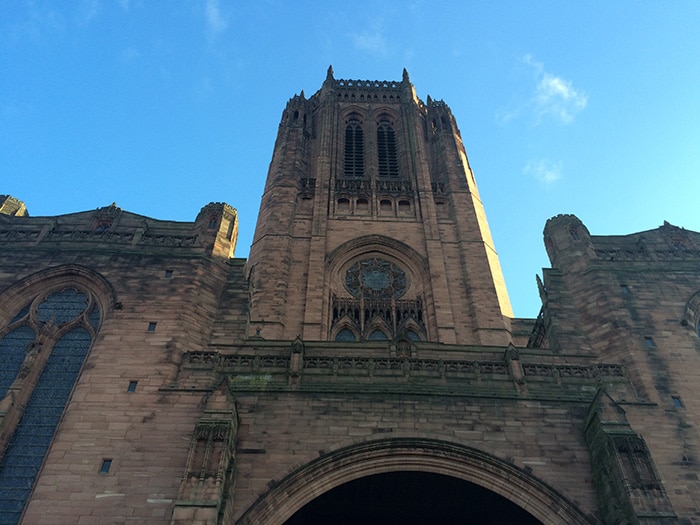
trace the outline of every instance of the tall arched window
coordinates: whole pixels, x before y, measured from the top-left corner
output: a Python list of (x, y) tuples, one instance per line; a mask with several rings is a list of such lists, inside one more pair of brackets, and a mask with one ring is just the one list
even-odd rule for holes
[(377, 134), (378, 163), (379, 171), (379, 177), (386, 178), (395, 178), (399, 176), (398, 163), (396, 148), (396, 141), (394, 129), (388, 121), (382, 121), (378, 123)]
[(363, 130), (361, 124), (358, 120), (350, 120), (347, 125), (345, 131), (345, 155), (344, 160), (345, 166), (344, 173), (346, 177), (364, 177), (364, 141)]
[[(8, 396), (3, 405), (17, 411), (26, 402), (15, 428), (2, 428), (4, 434), (11, 435), (9, 441), (0, 441), (0, 523), (17, 523), (22, 513), (91, 344), (100, 322), (100, 311), (94, 298), (88, 293), (70, 287), (36, 298), (13, 318), (9, 326), (0, 330), (0, 402)], [(0, 420), (7, 425), (10, 419)]]

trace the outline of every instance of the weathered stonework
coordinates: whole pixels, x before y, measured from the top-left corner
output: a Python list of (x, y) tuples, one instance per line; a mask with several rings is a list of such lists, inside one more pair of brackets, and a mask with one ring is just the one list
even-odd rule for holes
[[(420, 472), (463, 480), (504, 498), (541, 523), (700, 523), (698, 464), (700, 377), (700, 234), (669, 225), (629, 236), (592, 236), (575, 215), (554, 216), (545, 226), (545, 244), (552, 264), (539, 283), (544, 309), (537, 319), (513, 319), (492, 239), (455, 120), (444, 101), (418, 100), (406, 73), (400, 82), (336, 80), (330, 70), (321, 90), (307, 99), (303, 93), (292, 98), (283, 113), (249, 261), (233, 258), (238, 220), (235, 210), (222, 202), (206, 205), (193, 222), (181, 223), (139, 216), (114, 206), (56, 217), (29, 217), (21, 201), (5, 196), (0, 199), (0, 360), (0, 523), (284, 524), (302, 515), (304, 506), (348, 482), (387, 473)], [(44, 454), (14, 438), (23, 424), (44, 431), (43, 413), (35, 408), (37, 386), (62, 382), (51, 375), (61, 341), (78, 329), (91, 342), (37, 471), (8, 466), (18, 454)], [(68, 299), (46, 315), (50, 296), (68, 290)]]

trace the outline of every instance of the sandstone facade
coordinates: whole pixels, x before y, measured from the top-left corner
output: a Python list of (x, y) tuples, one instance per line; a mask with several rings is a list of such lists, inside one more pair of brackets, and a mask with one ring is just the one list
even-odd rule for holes
[[(424, 474), (426, 507), (439, 496), (447, 478), (465, 482), (443, 506), (457, 508), (469, 491), (486, 489), (504, 509), (512, 503), (522, 516), (494, 507), (491, 522), (531, 519), (543, 523), (700, 523), (698, 464), (700, 377), (700, 234), (666, 224), (656, 230), (617, 237), (592, 236), (577, 217), (565, 214), (549, 220), (543, 238), (552, 264), (539, 284), (544, 309), (537, 319), (513, 319), (496, 252), (456, 123), (445, 102), (418, 99), (405, 71), (401, 82), (336, 80), (331, 69), (320, 91), (307, 99), (303, 93), (292, 98), (283, 113), (249, 260), (233, 258), (238, 220), (234, 209), (222, 203), (207, 204), (192, 223), (161, 221), (111, 207), (56, 217), (29, 217), (22, 202), (3, 195), (0, 202), (0, 523), (273, 524), (315, 522), (308, 505), (350, 483), (366, 480), (365, 492), (380, 475)], [(418, 505), (393, 493), (391, 504), (418, 512)], [(362, 520), (362, 501), (353, 504)]]

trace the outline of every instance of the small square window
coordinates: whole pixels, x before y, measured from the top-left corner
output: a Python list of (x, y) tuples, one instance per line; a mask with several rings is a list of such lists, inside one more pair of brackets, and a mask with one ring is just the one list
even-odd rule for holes
[(644, 338), (647, 348), (655, 348), (656, 346), (654, 341), (652, 337), (648, 337), (648, 336)]
[(99, 472), (99, 473), (103, 473), (105, 474), (109, 472), (111, 467), (112, 461), (112, 459), (103, 459), (102, 462)]
[(149, 322), (147, 331), (150, 332), (154, 332), (156, 328), (157, 323), (155, 322)]
[(165, 270), (165, 275), (164, 273), (165, 278), (172, 278), (173, 274), (173, 270)]
[(130, 381), (127, 390), (127, 392), (132, 393), (136, 391), (136, 386), (137, 388), (138, 381)]
[(620, 286), (621, 290), (624, 295), (628, 295), (631, 293), (628, 285), (624, 284), (621, 284)]
[(684, 408), (684, 405), (682, 399), (679, 397), (681, 396), (672, 396), (672, 398), (673, 404), (675, 408)]

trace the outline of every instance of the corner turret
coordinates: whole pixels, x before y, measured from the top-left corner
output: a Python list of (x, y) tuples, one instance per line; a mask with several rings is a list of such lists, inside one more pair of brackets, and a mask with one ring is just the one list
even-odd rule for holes
[(596, 257), (589, 231), (579, 218), (571, 214), (563, 214), (550, 218), (547, 222), (544, 229), (544, 242), (552, 267), (565, 271), (580, 271), (586, 268), (590, 260)]
[(237, 211), (226, 203), (214, 203), (212, 202), (203, 207), (200, 211), (195, 221), (195, 229), (200, 232), (200, 237), (204, 243), (211, 244), (212, 250), (212, 254), (228, 258), (234, 257), (234, 254), (238, 232)]
[(13, 216), (29, 216), (27, 209), (24, 202), (15, 198), (10, 195), (0, 195), (0, 214), (8, 215)]

